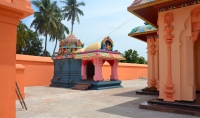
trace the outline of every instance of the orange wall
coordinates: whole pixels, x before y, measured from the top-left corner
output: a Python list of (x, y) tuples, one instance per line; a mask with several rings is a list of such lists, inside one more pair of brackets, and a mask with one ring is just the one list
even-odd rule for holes
[[(23, 98), (25, 98), (24, 89), (24, 73), (25, 67), (21, 64), (16, 64), (16, 80), (21, 94)], [(14, 95), (16, 95), (16, 99), (18, 99), (17, 94)]]
[(53, 76), (53, 62), (50, 57), (31, 56), (25, 55), (21, 55), (17, 54), (16, 57), (16, 64), (21, 64), (25, 67), (24, 78), (24, 86), (46, 86), (50, 85), (51, 80)]
[[(119, 63), (118, 66), (118, 76), (119, 80), (125, 80), (138, 79), (139, 77), (143, 77), (147, 78), (147, 65), (141, 64), (124, 63)], [(107, 63), (106, 62), (103, 66), (102, 72), (104, 80), (108, 80), (106, 79), (110, 78), (111, 70), (111, 68), (109, 64)]]
[[(25, 67), (24, 76), (24, 86), (49, 86), (51, 82), (51, 80), (53, 76), (53, 62), (50, 57), (31, 56), (25, 55), (21, 55), (17, 54), (16, 57), (16, 64), (21, 64)], [(118, 78), (121, 80), (125, 80), (136, 79), (141, 76), (142, 77), (146, 77), (147, 79), (147, 65), (139, 64), (133, 64), (123, 63), (119, 63), (118, 68)], [(103, 65), (103, 69), (102, 71), (104, 79), (105, 80), (109, 78), (110, 78), (111, 70), (110, 64), (106, 63)]]

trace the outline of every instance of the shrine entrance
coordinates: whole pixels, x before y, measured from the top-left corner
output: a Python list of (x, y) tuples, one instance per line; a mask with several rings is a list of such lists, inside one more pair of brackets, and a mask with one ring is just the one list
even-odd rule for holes
[[(199, 62), (200, 58), (200, 40), (199, 39), (195, 41), (194, 48), (194, 61), (195, 71), (195, 75), (196, 83), (199, 83), (200, 83), (200, 72), (199, 74), (200, 68), (200, 60)], [(198, 90), (199, 92), (200, 88), (198, 85), (200, 84), (197, 84), (196, 86), (197, 92)]]
[(95, 68), (92, 62), (90, 60), (87, 64), (86, 69), (87, 74), (86, 72), (87, 77), (87, 80), (93, 80), (95, 69)]
[[(194, 46), (194, 75), (195, 81), (196, 85), (195, 83), (196, 87), (196, 91), (199, 91), (196, 93), (199, 93), (200, 89), (200, 72), (199, 74), (200, 70), (200, 60), (199, 62), (200, 58), (200, 37), (195, 41)], [(200, 94), (196, 94), (196, 105), (200, 105)]]

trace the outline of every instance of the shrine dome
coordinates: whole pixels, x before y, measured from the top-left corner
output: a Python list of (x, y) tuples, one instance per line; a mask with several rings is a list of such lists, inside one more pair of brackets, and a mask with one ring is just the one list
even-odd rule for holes
[(75, 45), (76, 45), (76, 41), (77, 43), (79, 39), (72, 34), (71, 34), (66, 38), (64, 40), (66, 44), (72, 43), (70, 44)]
[(85, 48), (84, 52), (85, 51), (98, 50), (102, 49), (101, 48), (101, 43), (97, 42), (95, 43), (94, 43)]
[(63, 48), (74, 48), (78, 49), (82, 48), (82, 42), (76, 37), (74, 37), (76, 36), (71, 33), (69, 36), (60, 42), (60, 47)]

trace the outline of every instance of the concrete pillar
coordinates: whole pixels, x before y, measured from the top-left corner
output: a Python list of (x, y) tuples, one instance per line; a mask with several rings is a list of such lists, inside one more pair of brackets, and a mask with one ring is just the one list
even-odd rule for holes
[(117, 70), (118, 64), (118, 60), (113, 60), (112, 59), (113, 63), (111, 66), (111, 71), (110, 80), (118, 80), (118, 77), (117, 72), (118, 74)]
[(19, 0), (21, 1), (15, 0), (1, 0), (0, 3), (0, 53), (2, 56), (0, 59), (0, 97), (0, 114), (1, 118), (15, 118), (16, 116), (16, 109), (15, 102), (16, 98), (15, 94), (15, 88), (16, 68), (16, 48), (17, 26), (20, 20), (25, 17), (32, 14), (34, 12), (31, 8), (29, 0)]
[(82, 77), (82, 80), (87, 80), (86, 69), (86, 67), (87, 63), (83, 61), (87, 61), (85, 60), (82, 61), (81, 71), (82, 75), (81, 73)]
[(95, 70), (94, 81), (102, 81), (103, 80), (102, 71), (103, 60), (98, 58), (96, 58), (96, 60), (95, 58), (93, 62), (95, 63), (93, 63), (95, 67)]

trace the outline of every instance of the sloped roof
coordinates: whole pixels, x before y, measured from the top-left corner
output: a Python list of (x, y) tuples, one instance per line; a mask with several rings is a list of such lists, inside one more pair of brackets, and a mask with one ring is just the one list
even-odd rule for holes
[(156, 35), (157, 33), (157, 29), (148, 24), (148, 25), (141, 26), (133, 28), (129, 34), (128, 35), (128, 36), (138, 39), (142, 41), (147, 42), (147, 37), (145, 36), (150, 35)]
[(172, 1), (175, 1), (173, 0), (134, 0), (134, 2), (128, 7), (129, 11), (130, 9), (133, 10), (140, 9), (152, 6), (165, 3)]
[(136, 0), (128, 7), (133, 7), (138, 5), (145, 4), (150, 2), (154, 2), (156, 0)]
[(144, 21), (150, 24), (154, 27), (156, 28), (158, 27), (157, 23), (158, 13), (157, 7), (156, 9), (154, 6), (167, 3), (171, 1), (177, 1), (175, 0), (134, 0), (134, 2), (126, 9), (130, 12)]
[(137, 34), (151, 31), (156, 31), (158, 30), (150, 25), (143, 25), (145, 26), (141, 26), (133, 28), (132, 31), (128, 34), (134, 34), (139, 33)]

